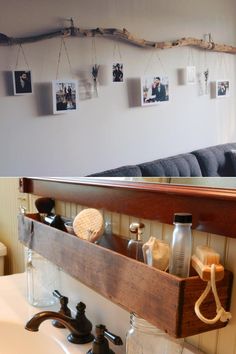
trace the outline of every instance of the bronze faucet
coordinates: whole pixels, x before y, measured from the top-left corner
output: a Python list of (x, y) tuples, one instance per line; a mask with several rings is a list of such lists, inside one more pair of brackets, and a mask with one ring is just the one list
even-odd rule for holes
[(76, 307), (77, 313), (75, 318), (70, 317), (58, 312), (50, 311), (43, 311), (36, 314), (26, 323), (25, 329), (32, 331), (38, 331), (40, 324), (46, 320), (53, 319), (51, 320), (56, 320), (62, 324), (69, 329), (70, 333), (67, 338), (70, 342), (78, 344), (84, 344), (90, 342), (94, 339), (94, 336), (91, 334), (92, 326), (91, 322), (86, 318), (85, 313), (85, 309), (86, 307), (84, 303), (80, 302)]

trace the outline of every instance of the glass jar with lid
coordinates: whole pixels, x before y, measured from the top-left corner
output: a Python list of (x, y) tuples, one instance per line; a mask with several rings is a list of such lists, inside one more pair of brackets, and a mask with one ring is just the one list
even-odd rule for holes
[(131, 325), (126, 337), (126, 354), (183, 354), (183, 339), (175, 339), (170, 337), (166, 333), (152, 325), (145, 320), (139, 317), (135, 314), (131, 312), (130, 319), (130, 325)]

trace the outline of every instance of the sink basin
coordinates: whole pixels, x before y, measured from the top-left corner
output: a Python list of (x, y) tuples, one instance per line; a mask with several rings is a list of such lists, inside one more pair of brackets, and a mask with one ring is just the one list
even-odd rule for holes
[(30, 332), (24, 329), (24, 325), (13, 322), (2, 321), (0, 324), (0, 332), (1, 336), (0, 345), (0, 354), (14, 354), (18, 353), (27, 354), (64, 354), (69, 354), (66, 348), (65, 348), (52, 337), (50, 337), (43, 333), (39, 332)]

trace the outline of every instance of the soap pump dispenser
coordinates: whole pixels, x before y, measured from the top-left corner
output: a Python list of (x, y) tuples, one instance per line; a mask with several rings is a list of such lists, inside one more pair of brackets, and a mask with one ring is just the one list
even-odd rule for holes
[(127, 247), (128, 255), (130, 257), (139, 261), (144, 262), (143, 251), (142, 252), (143, 240), (143, 229), (145, 226), (143, 223), (139, 222), (134, 222), (132, 223), (131, 223), (129, 228), (130, 232), (135, 234), (135, 238), (130, 240)]
[(123, 345), (123, 343), (120, 337), (115, 335), (108, 331), (104, 325), (101, 324), (96, 326), (96, 336), (93, 342), (92, 347), (87, 353), (88, 354), (115, 354), (115, 352), (109, 348), (109, 344), (108, 340), (110, 340), (113, 344), (118, 345)]

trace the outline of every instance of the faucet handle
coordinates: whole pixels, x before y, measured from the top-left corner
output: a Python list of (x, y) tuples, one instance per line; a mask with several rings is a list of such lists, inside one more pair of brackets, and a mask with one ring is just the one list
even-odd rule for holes
[[(59, 299), (61, 307), (60, 308), (59, 313), (65, 315), (69, 317), (71, 317), (71, 311), (67, 305), (68, 305), (68, 297), (62, 295), (58, 290), (54, 290), (53, 293), (53, 295)], [(53, 320), (52, 322), (53, 326), (57, 327), (58, 328), (65, 328), (65, 326), (63, 324), (56, 320)]]
[(122, 339), (118, 336), (112, 333), (105, 328), (104, 333), (105, 337), (109, 340), (115, 345), (123, 345)]
[(80, 344), (84, 344), (90, 342), (92, 342), (94, 338), (93, 334), (91, 333), (92, 329), (92, 324), (88, 319), (85, 314), (85, 310), (86, 306), (83, 302), (79, 302), (76, 307), (77, 312), (75, 318), (73, 319), (76, 325), (76, 328), (80, 335), (72, 334), (72, 333), (67, 337), (70, 342)]
[(58, 290), (54, 290), (53, 292), (53, 296), (57, 297), (59, 300), (63, 298), (66, 298), (68, 301), (68, 297), (66, 297), (59, 292)]
[(115, 354), (114, 351), (109, 348), (109, 345), (108, 340), (110, 340), (113, 344), (118, 345), (122, 345), (123, 343), (120, 337), (115, 335), (107, 330), (105, 326), (101, 324), (96, 326), (96, 337), (93, 342), (92, 348), (86, 353), (89, 354), (101, 354), (99, 353), (106, 354)]

